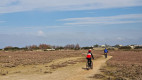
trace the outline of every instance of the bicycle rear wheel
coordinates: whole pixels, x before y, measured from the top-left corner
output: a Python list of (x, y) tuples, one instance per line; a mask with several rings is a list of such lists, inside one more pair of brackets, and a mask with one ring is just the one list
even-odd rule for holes
[(91, 60), (91, 64), (90, 68), (93, 69), (93, 62)]
[(88, 69), (89, 68), (88, 61), (86, 63), (86, 69)]

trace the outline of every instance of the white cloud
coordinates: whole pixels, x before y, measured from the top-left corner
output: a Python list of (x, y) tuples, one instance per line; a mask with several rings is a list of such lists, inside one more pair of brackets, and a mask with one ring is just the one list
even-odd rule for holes
[(116, 39), (121, 41), (125, 39), (121, 37), (116, 37), (118, 38)]
[(65, 10), (81, 10), (98, 9), (115, 8), (129, 7), (138, 6), (142, 6), (142, 0), (0, 0), (0, 13), (4, 13), (19, 12), (23, 11), (38, 10), (52, 11)]
[(45, 36), (44, 32), (40, 30), (39, 30), (37, 35), (40, 36)]
[(90, 17), (76, 18), (70, 18), (58, 20), (61, 21), (68, 21), (64, 24), (67, 25), (85, 25), (100, 24), (118, 24), (133, 23), (142, 23), (142, 14), (129, 14), (125, 15), (119, 15), (115, 16), (101, 17)]

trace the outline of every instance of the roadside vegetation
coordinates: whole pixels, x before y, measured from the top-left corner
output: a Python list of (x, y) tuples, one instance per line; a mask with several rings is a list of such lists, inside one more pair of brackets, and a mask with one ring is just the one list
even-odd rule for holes
[(100, 76), (98, 77), (103, 76), (101, 79), (106, 80), (142, 80), (142, 51), (110, 51), (109, 55), (114, 56), (109, 60), (108, 60), (106, 64), (107, 64), (106, 66), (101, 69), (102, 74), (99, 74), (95, 75), (97, 79), (98, 75)]
[(27, 51), (40, 50), (45, 50), (46, 51), (48, 49), (55, 50), (53, 49), (60, 50), (64, 49), (67, 50), (67, 49), (74, 50), (78, 50), (82, 47), (79, 46), (79, 44), (70, 44), (63, 46), (54, 46), (46, 44), (42, 44), (38, 45), (32, 45), (24, 47), (21, 48), (17, 47), (8, 46), (3, 49), (5, 51), (15, 51), (20, 50)]

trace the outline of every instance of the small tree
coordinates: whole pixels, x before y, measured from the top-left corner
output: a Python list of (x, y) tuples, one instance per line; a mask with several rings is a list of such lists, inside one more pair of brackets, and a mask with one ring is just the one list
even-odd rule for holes
[(118, 49), (123, 49), (130, 50), (132, 48), (129, 46), (122, 46)]
[(26, 46), (25, 49), (32, 50), (34, 50), (39, 49), (37, 45), (32, 45), (30, 46)]
[(142, 49), (142, 46), (137, 46), (133, 49)]
[(23, 48), (19, 48), (22, 50), (28, 50), (28, 47), (21, 47)]
[(122, 47), (118, 44), (117, 43), (114, 47), (118, 48)]
[(46, 44), (40, 44), (39, 47), (41, 49), (51, 49), (51, 46)]
[(99, 47), (99, 45), (97, 44), (95, 45), (93, 46), (95, 47)]
[(56, 46), (55, 49), (57, 50), (64, 49), (64, 47), (60, 46)]
[(75, 45), (73, 44), (69, 44), (64, 47), (66, 49), (75, 49)]
[(105, 43), (105, 47), (110, 47), (110, 45), (106, 44)]
[(79, 44), (76, 44), (75, 49), (77, 50), (81, 49), (80, 48)]
[(16, 47), (8, 46), (3, 49), (5, 50), (20, 50), (20, 48)]
[(10, 50), (14, 47), (10, 46), (8, 46), (3, 49), (7, 51), (8, 50)]
[(82, 47), (82, 49), (93, 49), (93, 47)]

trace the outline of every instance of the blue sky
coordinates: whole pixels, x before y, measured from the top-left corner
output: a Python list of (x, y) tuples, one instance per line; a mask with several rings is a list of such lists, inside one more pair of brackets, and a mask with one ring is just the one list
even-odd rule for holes
[(35, 44), (38, 45), (42, 43), (54, 45), (58, 45), (75, 44), (79, 43), (82, 46), (91, 46), (95, 44), (101, 44), (99, 45), (106, 44), (112, 45), (119, 44), (125, 45), (136, 44), (141, 45), (142, 43), (142, 35), (141, 37), (142, 31), (142, 1), (140, 0), (88, 0), (36, 0), (38, 1), (32, 0), (0, 0), (0, 48), (2, 48), (6, 46), (12, 46), (23, 47), (27, 45), (31, 45)]

